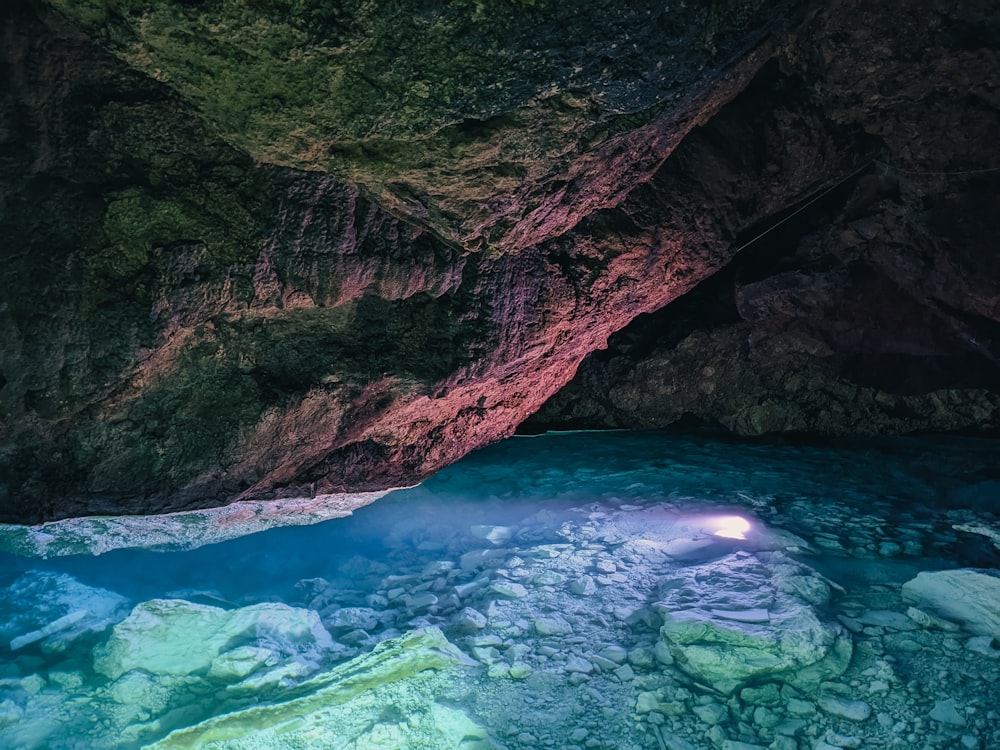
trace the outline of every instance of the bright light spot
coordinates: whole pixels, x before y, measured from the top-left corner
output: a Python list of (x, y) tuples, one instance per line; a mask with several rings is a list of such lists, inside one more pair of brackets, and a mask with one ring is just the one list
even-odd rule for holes
[(726, 516), (713, 519), (707, 528), (712, 530), (712, 534), (718, 537), (741, 540), (746, 539), (746, 533), (751, 530), (751, 524), (744, 518), (737, 516)]

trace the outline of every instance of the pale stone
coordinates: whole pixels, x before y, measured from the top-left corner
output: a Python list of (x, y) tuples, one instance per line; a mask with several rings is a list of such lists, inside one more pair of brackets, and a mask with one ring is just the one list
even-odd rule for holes
[(624, 663), (629, 657), (629, 652), (623, 647), (616, 645), (609, 645), (601, 650), (599, 654), (603, 657), (618, 664)]
[(514, 662), (511, 666), (509, 672), (510, 677), (514, 679), (524, 679), (531, 675), (533, 670), (526, 662)]
[(272, 666), (278, 662), (274, 653), (268, 649), (252, 646), (242, 646), (221, 654), (213, 660), (208, 673), (209, 677), (229, 682), (242, 679), (263, 666)]
[(814, 703), (796, 698), (790, 698), (786, 703), (786, 710), (790, 715), (798, 717), (810, 717), (816, 714), (816, 707)]
[(929, 712), (929, 719), (953, 726), (962, 727), (966, 726), (966, 719), (957, 709), (955, 700), (951, 699), (936, 701), (934, 708)]
[(14, 724), (20, 721), (24, 714), (23, 709), (10, 699), (6, 699), (0, 702), (0, 729)]
[(528, 592), (523, 585), (517, 583), (503, 582), (498, 582), (493, 584), (489, 587), (489, 591), (495, 596), (505, 599), (518, 599), (526, 596)]
[(979, 635), (995, 635), (1000, 633), (1000, 577), (983, 572), (968, 569), (922, 572), (902, 586), (903, 598), (920, 606), (932, 609), (944, 617), (963, 623), (968, 630)]
[(712, 726), (721, 724), (728, 719), (728, 711), (721, 705), (714, 703), (704, 705), (697, 705), (692, 708), (692, 712), (704, 723)]
[(113, 679), (132, 669), (142, 669), (155, 674), (185, 675), (207, 672), (216, 658), (224, 651), (243, 645), (254, 645), (266, 648), (278, 655), (304, 655), (310, 658), (319, 658), (323, 652), (333, 649), (334, 644), (329, 634), (322, 626), (316, 612), (274, 603), (261, 604), (230, 611), (179, 600), (152, 600), (136, 606), (128, 617), (116, 625), (107, 641), (94, 650), (94, 669)]
[(429, 608), (437, 604), (438, 598), (436, 595), (428, 591), (424, 591), (403, 597), (405, 605), (412, 613), (420, 612)]
[(836, 717), (855, 722), (863, 722), (871, 716), (872, 710), (871, 706), (863, 701), (846, 699), (835, 695), (825, 694), (820, 696), (818, 703), (819, 707), (827, 713)]
[(488, 621), (485, 615), (475, 609), (470, 607), (465, 607), (457, 615), (454, 621), (454, 625), (459, 632), (470, 633), (478, 631), (486, 627)]
[(975, 652), (992, 659), (1000, 659), (1000, 638), (988, 636), (976, 636), (967, 640), (965, 646), (967, 649)]
[(640, 714), (658, 710), (660, 705), (660, 700), (655, 692), (647, 691), (643, 691), (637, 695), (635, 711)]
[(649, 649), (642, 647), (638, 647), (628, 653), (628, 661), (633, 667), (643, 669), (648, 669), (652, 668), (655, 662), (654, 652)]
[(906, 615), (918, 625), (925, 628), (942, 630), (948, 632), (952, 632), (960, 629), (960, 626), (954, 623), (926, 612), (918, 608), (910, 606), (907, 610)]
[(46, 680), (38, 674), (32, 674), (23, 678), (19, 681), (21, 689), (30, 695), (34, 695), (41, 691), (46, 686)]
[(630, 682), (636, 677), (632, 667), (626, 664), (613, 671), (614, 673), (622, 682)]
[(368, 631), (378, 628), (380, 620), (379, 613), (369, 607), (340, 607), (334, 609), (324, 617), (324, 623), (328, 628), (349, 630), (360, 629)]
[(572, 626), (563, 618), (555, 616), (536, 619), (533, 626), (536, 633), (540, 636), (550, 636), (565, 635), (572, 632)]
[(911, 618), (901, 613), (887, 610), (876, 610), (865, 612), (857, 618), (862, 624), (883, 627), (894, 630), (901, 631), (913, 631), (917, 626)]
[(589, 576), (583, 576), (570, 582), (570, 589), (572, 593), (578, 596), (590, 596), (597, 592), (597, 587), (593, 578)]
[(77, 610), (55, 620), (36, 630), (13, 639), (10, 642), (10, 650), (14, 651), (59, 632), (67, 629), (87, 618), (89, 614), (87, 610)]
[(583, 674), (590, 674), (594, 668), (592, 664), (587, 660), (574, 656), (570, 656), (565, 663), (565, 668), (567, 672), (573, 672)]
[(470, 532), (473, 537), (487, 541), (495, 545), (499, 545), (509, 541), (512, 537), (514, 532), (513, 528), (506, 526), (482, 525), (475, 525), (471, 527)]
[(778, 687), (775, 683), (768, 683), (764, 685), (756, 687), (747, 687), (740, 691), (740, 697), (746, 704), (765, 706), (776, 706), (781, 700)]

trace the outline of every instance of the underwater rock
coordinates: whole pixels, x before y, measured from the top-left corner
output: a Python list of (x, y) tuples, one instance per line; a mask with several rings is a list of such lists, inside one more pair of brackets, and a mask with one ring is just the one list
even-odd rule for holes
[(208, 672), (221, 654), (243, 645), (253, 645), (270, 651), (278, 661), (287, 657), (300, 661), (314, 662), (335, 649), (334, 641), (323, 627), (316, 612), (277, 603), (265, 603), (230, 611), (180, 600), (157, 599), (138, 604), (126, 619), (116, 625), (109, 639), (94, 650), (94, 667), (97, 672), (114, 679), (133, 669), (142, 669), (156, 675), (190, 675)]
[(855, 722), (863, 722), (871, 716), (872, 710), (871, 706), (863, 701), (847, 699), (836, 695), (825, 694), (820, 696), (818, 703), (819, 707), (832, 716)]
[(469, 661), (437, 628), (425, 628), (382, 643), (369, 653), (315, 676), (297, 686), (287, 701), (253, 706), (216, 717), (187, 728), (177, 730), (149, 747), (153, 750), (226, 746), (232, 750), (266, 747), (273, 750), (311, 746), (321, 737), (323, 746), (357, 750), (364, 748), (457, 748), (483, 750), (498, 747), (485, 730), (461, 710), (434, 702), (425, 683), (439, 671), (458, 669)]
[[(665, 618), (660, 633), (681, 669), (721, 693), (730, 694), (754, 679), (778, 679), (804, 689), (817, 688), (821, 680), (840, 675), (847, 667), (852, 649), (849, 638), (839, 625), (820, 622), (812, 605), (822, 603), (802, 596), (799, 592), (806, 589), (814, 597), (817, 590), (826, 586), (818, 574), (779, 553), (737, 553), (706, 563), (681, 568), (661, 582), (661, 601), (653, 606)], [(739, 617), (740, 612), (748, 613), (746, 618)]]
[(5, 613), (0, 619), (0, 639), (9, 640), (11, 651), (39, 642), (41, 650), (51, 653), (64, 651), (76, 638), (89, 633), (98, 633), (125, 615), (128, 602), (125, 598), (109, 590), (88, 586), (66, 574), (41, 571), (29, 571), (0, 593), (0, 612)]
[(905, 600), (935, 611), (944, 617), (962, 622), (969, 631), (976, 634), (993, 636), (1000, 633), (1000, 578), (991, 571), (980, 571), (968, 569), (922, 572), (902, 586), (902, 592)]

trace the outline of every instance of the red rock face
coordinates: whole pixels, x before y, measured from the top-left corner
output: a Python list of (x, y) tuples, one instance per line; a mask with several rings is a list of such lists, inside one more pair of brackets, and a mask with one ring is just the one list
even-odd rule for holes
[[(258, 164), (212, 135), (183, 98), (128, 70), (53, 17), (40, 22), (26, 10), (8, 12), (6, 66), (15, 72), (2, 107), (8, 134), (3, 180), (4, 238), (12, 251), (3, 282), (17, 293), (0, 313), (4, 330), (0, 496), (5, 520), (40, 520), (93, 513), (160, 512), (257, 499), (383, 488), (413, 482), (480, 446), (509, 435), (570, 381), (583, 361), (619, 331), (626, 348), (588, 359), (575, 385), (547, 405), (534, 424), (648, 426), (692, 414), (750, 433), (797, 429), (845, 432), (995, 424), (998, 402), (986, 383), (933, 379), (931, 392), (963, 390), (936, 422), (870, 416), (886, 390), (881, 357), (930, 353), (947, 359), (976, 348), (995, 364), (991, 335), (998, 316), (996, 254), (979, 251), (996, 222), (994, 182), (955, 181), (901, 170), (965, 170), (987, 163), (983, 135), (998, 123), (991, 83), (960, 88), (970, 70), (993, 76), (996, 50), (970, 33), (991, 19), (957, 3), (933, 5), (905, 22), (875, 2), (816, 9), (791, 36), (755, 32), (752, 47), (707, 74), (675, 104), (587, 152), (567, 155), (566, 179), (490, 198), (497, 218), (456, 230), (470, 245), (406, 207), (325, 174)], [(954, 127), (952, 151), (933, 150)], [(928, 373), (916, 368), (912, 388), (924, 388)], [(925, 408), (924, 402), (892, 402), (895, 410)], [(495, 252), (469, 251), (489, 235)], [(916, 72), (911, 59), (918, 48), (925, 66)]]

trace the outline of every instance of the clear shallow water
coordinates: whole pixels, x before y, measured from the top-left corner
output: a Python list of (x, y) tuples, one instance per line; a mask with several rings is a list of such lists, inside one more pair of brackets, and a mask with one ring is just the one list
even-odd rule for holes
[[(1000, 747), (1000, 654), (974, 625), (957, 617), (923, 623), (910, 606), (938, 617), (928, 602), (902, 597), (902, 586), (923, 571), (1000, 568), (1000, 465), (996, 441), (928, 437), (805, 446), (720, 440), (708, 435), (616, 432), (517, 438), (477, 453), (413, 489), (397, 491), (348, 517), (309, 527), (276, 529), (188, 551), (118, 550), (102, 555), (50, 559), (0, 556), (0, 637), (10, 642), (62, 617), (79, 620), (13, 651), (0, 644), (0, 747), (138, 747), (163, 739), (172, 747), (734, 748), (913, 747)], [(748, 519), (746, 539), (716, 536), (721, 517)], [(695, 621), (718, 651), (706, 655), (683, 627)], [(355, 692), (340, 690), (346, 671), (370, 676)], [(833, 652), (845, 643), (851, 652), (837, 664)], [(1000, 613), (988, 590), (984, 607)], [(287, 607), (246, 610), (265, 602)], [(768, 656), (770, 667), (747, 666)], [(417, 631), (419, 642), (398, 641)]]

